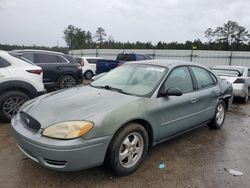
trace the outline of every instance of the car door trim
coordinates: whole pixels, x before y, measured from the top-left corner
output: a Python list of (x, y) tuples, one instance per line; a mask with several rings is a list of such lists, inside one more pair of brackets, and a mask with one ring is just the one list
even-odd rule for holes
[(204, 110), (200, 111), (196, 113), (193, 113), (189, 115), (176, 119), (170, 121), (164, 122), (162, 125), (161, 123), (161, 127), (162, 127), (175, 122), (178, 121), (188, 118), (192, 116), (194, 116), (207, 111), (211, 109), (215, 108), (215, 106), (210, 106), (212, 107), (207, 108)]

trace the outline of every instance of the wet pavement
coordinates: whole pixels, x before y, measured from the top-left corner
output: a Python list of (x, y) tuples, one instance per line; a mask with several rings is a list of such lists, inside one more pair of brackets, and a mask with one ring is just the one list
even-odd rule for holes
[[(99, 167), (82, 171), (67, 173), (57, 172), (46, 169), (24, 156), (18, 149), (12, 136), (9, 124), (0, 124), (0, 187), (4, 188), (13, 187), (73, 187), (174, 187), (207, 188), (228, 187), (239, 188), (250, 187), (250, 100), (247, 104), (234, 104), (228, 113), (225, 121), (224, 126), (221, 130), (211, 130), (205, 126), (199, 128), (155, 147), (150, 151), (145, 161), (139, 169), (131, 175), (126, 177), (114, 177), (111, 172), (103, 167)], [(234, 177), (233, 175), (228, 173), (225, 169), (232, 169), (244, 172), (243, 176)], [(159, 163), (165, 163), (167, 168), (159, 169)]]

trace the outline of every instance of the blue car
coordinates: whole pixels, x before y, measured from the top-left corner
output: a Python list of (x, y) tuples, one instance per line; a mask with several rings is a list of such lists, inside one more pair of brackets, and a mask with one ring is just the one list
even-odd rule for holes
[(152, 59), (149, 55), (145, 55), (132, 53), (127, 54), (123, 53), (119, 54), (118, 53), (116, 60), (98, 60), (96, 66), (96, 74), (101, 74), (99, 73), (107, 72), (121, 65), (126, 62), (131, 61), (149, 60)]

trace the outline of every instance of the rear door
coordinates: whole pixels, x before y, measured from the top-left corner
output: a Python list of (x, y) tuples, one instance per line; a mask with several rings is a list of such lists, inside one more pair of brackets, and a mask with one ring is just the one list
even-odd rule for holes
[(219, 96), (221, 95), (221, 91), (216, 79), (216, 77), (209, 71), (203, 68), (195, 66), (191, 66), (190, 68), (193, 75), (196, 81), (196, 92), (197, 96), (196, 101), (196, 106), (197, 116), (199, 117), (199, 121), (200, 123), (206, 121), (210, 119), (214, 116), (216, 106), (218, 102)]
[(43, 76), (44, 83), (48, 84), (46, 85), (54, 84), (59, 81), (58, 80), (59, 76), (68, 69), (69, 62), (66, 59), (59, 55), (43, 53), (34, 53), (33, 59), (34, 57), (34, 63), (41, 67), (43, 67), (42, 68), (44, 72), (44, 78)]

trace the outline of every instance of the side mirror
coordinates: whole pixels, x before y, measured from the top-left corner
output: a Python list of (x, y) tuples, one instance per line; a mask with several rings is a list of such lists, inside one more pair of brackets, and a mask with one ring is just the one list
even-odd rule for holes
[(178, 88), (170, 88), (168, 89), (161, 94), (164, 96), (181, 96), (183, 94), (181, 90)]

